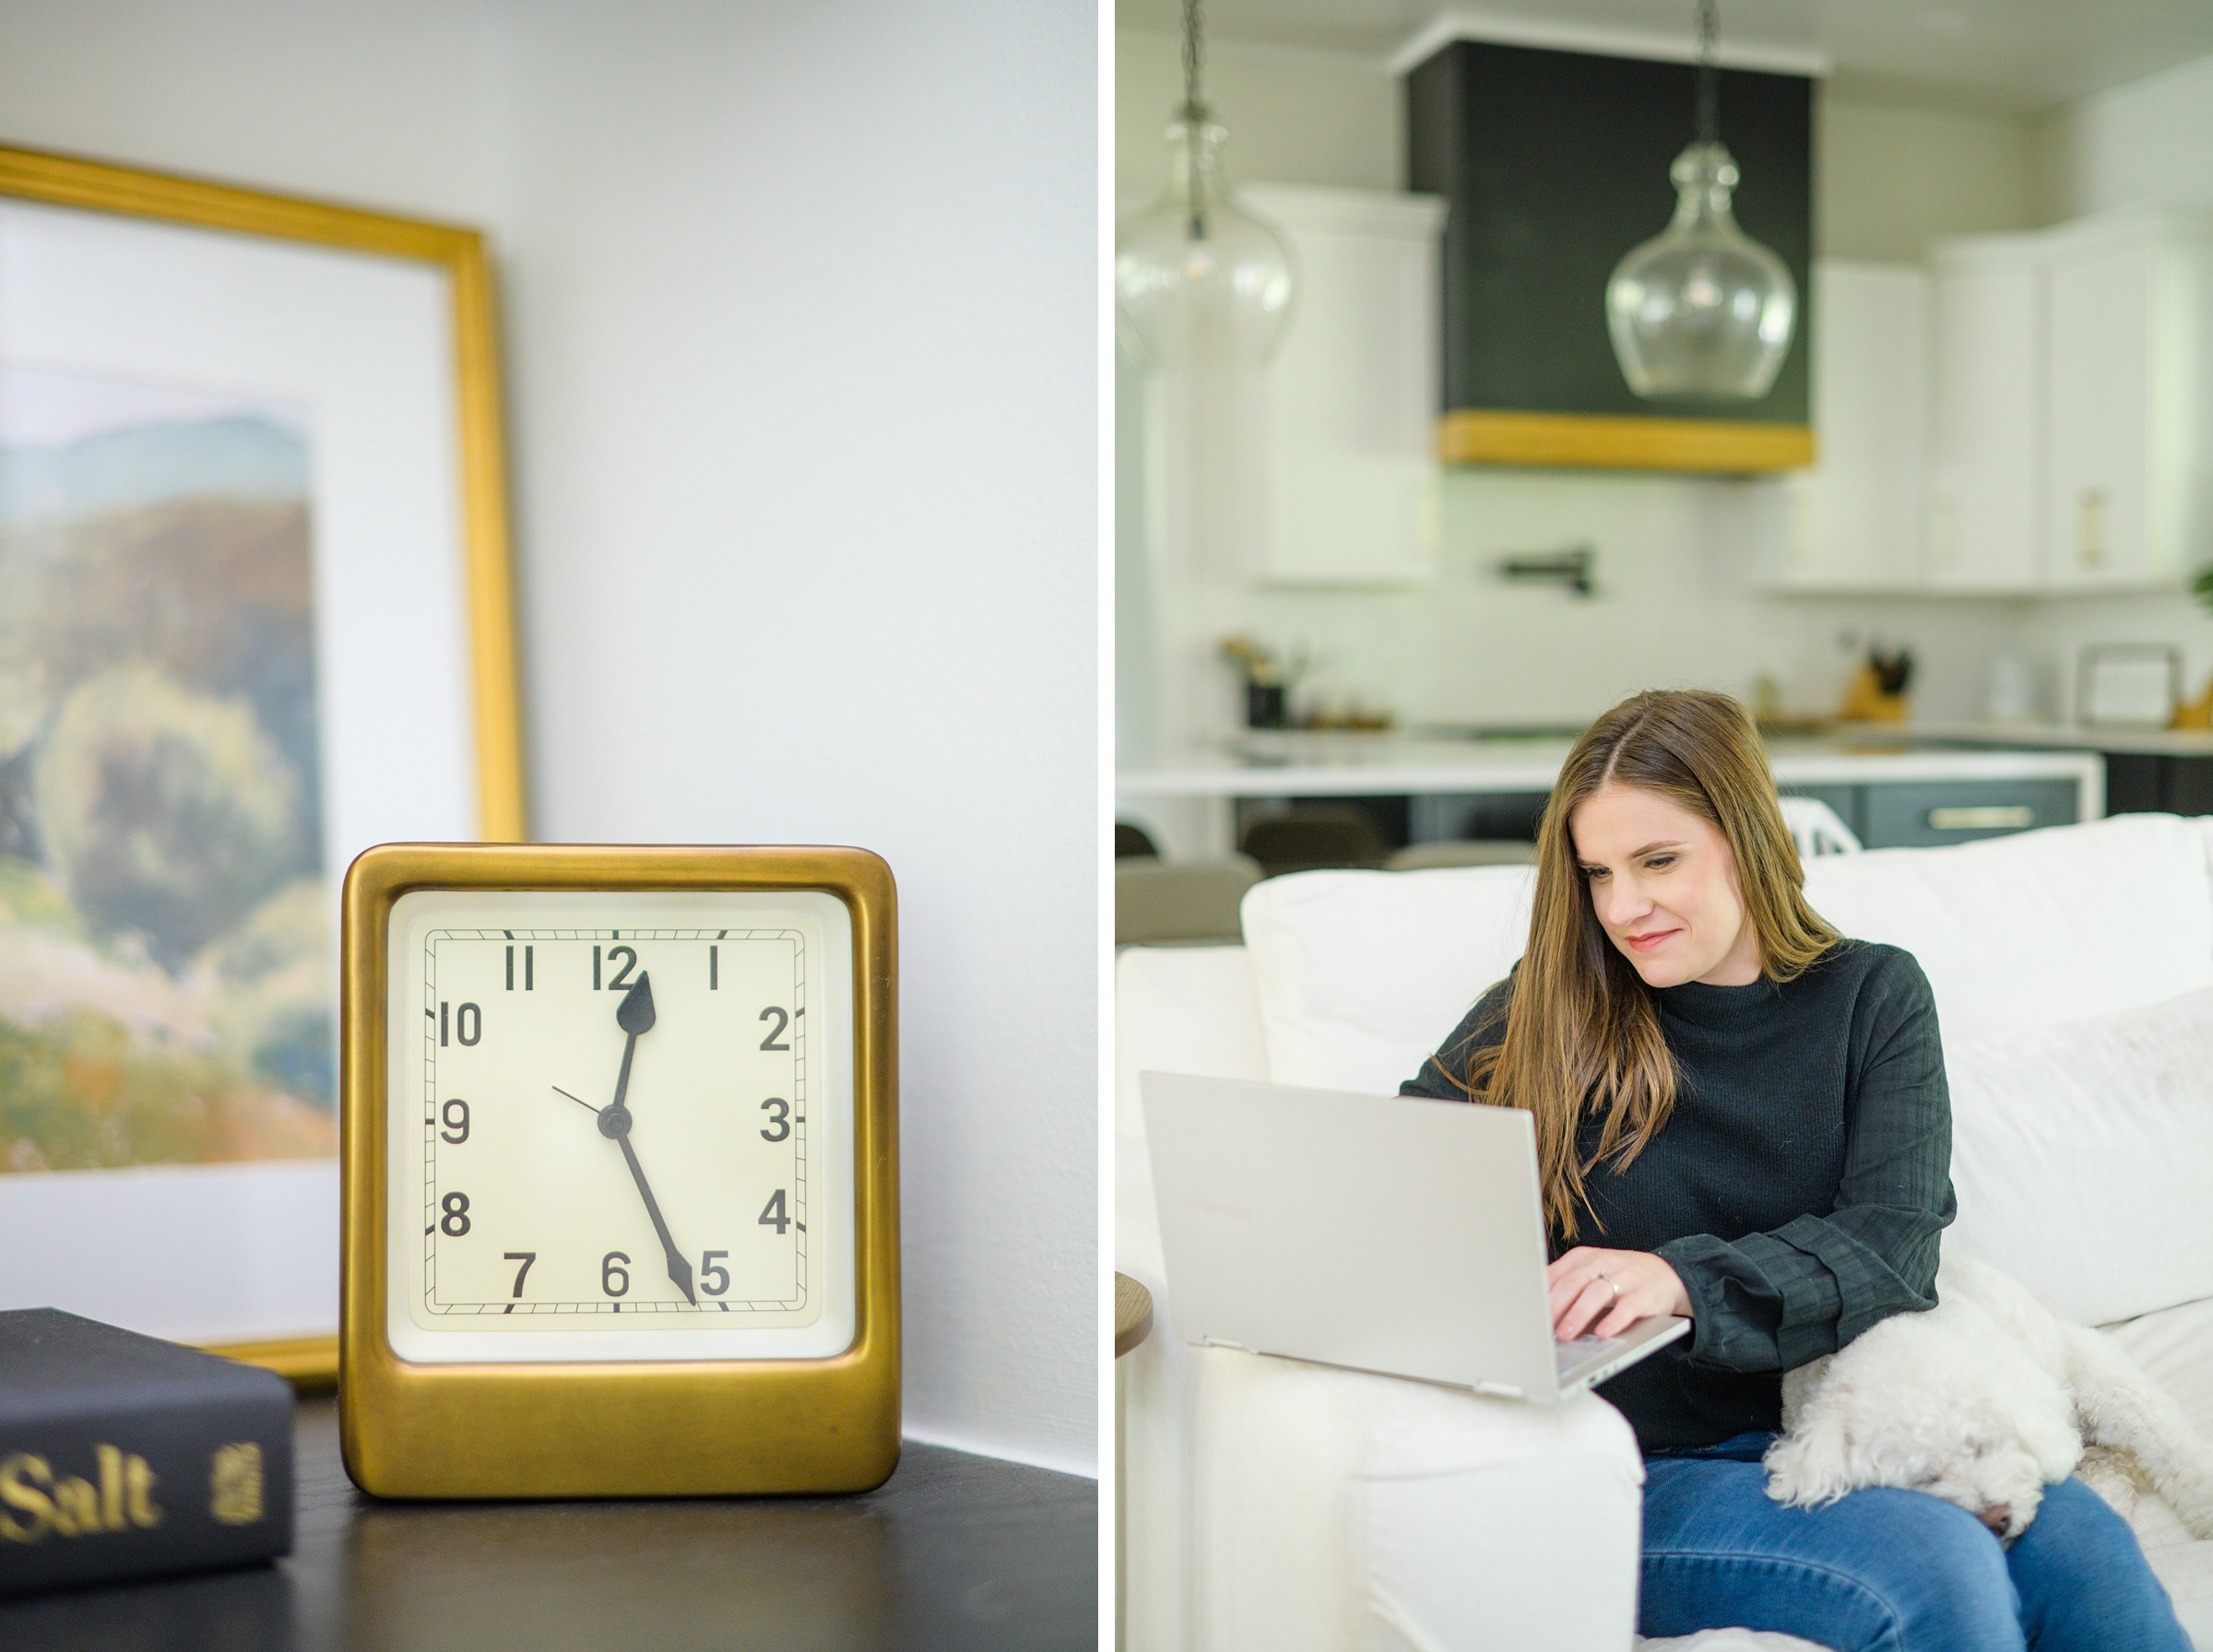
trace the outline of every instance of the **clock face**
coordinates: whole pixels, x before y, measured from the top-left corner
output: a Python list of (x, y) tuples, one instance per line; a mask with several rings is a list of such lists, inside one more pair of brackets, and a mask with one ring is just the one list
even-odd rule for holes
[(853, 1334), (851, 926), (843, 902), (818, 891), (577, 892), (414, 891), (394, 903), (389, 938), (387, 1329), (395, 1354), (413, 1362), (821, 1358), (845, 1351)]

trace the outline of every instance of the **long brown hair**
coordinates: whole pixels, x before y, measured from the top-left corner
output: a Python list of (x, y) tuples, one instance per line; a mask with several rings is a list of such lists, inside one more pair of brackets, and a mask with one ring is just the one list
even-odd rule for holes
[[(1607, 935), (1596, 915), (1569, 829), (1574, 808), (1609, 783), (1648, 789), (1715, 825), (1729, 843), (1743, 903), (1758, 941), (1763, 976), (1779, 983), (1801, 974), (1841, 938), (1803, 897), (1803, 868), (1786, 824), (1756, 727), (1740, 702), (1705, 690), (1653, 690), (1629, 699), (1602, 715), (1578, 741), (1563, 768), (1538, 828), (1536, 888), (1529, 938), (1508, 1009), (1503, 1041), (1475, 1052), (1463, 1085), (1474, 1100), (1525, 1109), (1534, 1115), (1542, 1189), (1548, 1223), (1565, 1238), (1576, 1237), (1587, 1172), (1604, 1159), (1626, 1167), (1665, 1124), (1676, 1096), (1677, 1074), (1662, 1033), (1653, 993)], [(1578, 1128), (1585, 1115), (1604, 1111), (1604, 1124), (1591, 1158), (1578, 1162)]]

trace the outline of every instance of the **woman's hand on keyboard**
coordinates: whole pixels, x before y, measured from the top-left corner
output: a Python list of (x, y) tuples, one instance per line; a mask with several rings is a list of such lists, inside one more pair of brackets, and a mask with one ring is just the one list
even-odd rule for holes
[(1618, 1336), (1641, 1318), (1668, 1314), (1688, 1316), (1692, 1307), (1680, 1278), (1662, 1257), (1651, 1253), (1576, 1246), (1550, 1263), (1547, 1269), (1550, 1311), (1556, 1338), (1564, 1340), (1587, 1333), (1602, 1336)]

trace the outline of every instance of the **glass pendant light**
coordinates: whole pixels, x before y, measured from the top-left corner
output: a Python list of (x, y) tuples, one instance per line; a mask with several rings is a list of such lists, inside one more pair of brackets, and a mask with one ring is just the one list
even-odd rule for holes
[(1606, 287), (1607, 319), (1615, 353), (1630, 389), (1641, 397), (1717, 401), (1753, 400), (1769, 393), (1790, 347), (1797, 299), (1789, 270), (1773, 252), (1744, 234), (1732, 215), (1731, 195), (1740, 178), (1736, 163), (1718, 137), (1718, 0), (1698, 0), (1697, 136), (1670, 167), (1679, 199), (1673, 220), (1662, 234), (1632, 249), (1616, 266)]
[(1118, 304), (1135, 351), (1148, 365), (1257, 367), (1264, 364), (1285, 331), (1295, 284), (1289, 251), (1277, 230), (1239, 206), (1221, 170), (1221, 149), (1227, 134), (1202, 100), (1201, 0), (1184, 0), (1185, 99), (1167, 126), (1168, 181), (1159, 201), (1121, 226), (1115, 253)]

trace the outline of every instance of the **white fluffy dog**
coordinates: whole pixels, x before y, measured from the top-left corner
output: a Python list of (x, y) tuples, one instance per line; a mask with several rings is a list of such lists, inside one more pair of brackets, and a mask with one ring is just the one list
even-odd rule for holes
[(1937, 1308), (1885, 1318), (1839, 1351), (1788, 1373), (1783, 1381), (1784, 1434), (1766, 1454), (1770, 1498), (1805, 1507), (1821, 1506), (1859, 1487), (1881, 1485), (1923, 1490), (1970, 1511), (2009, 1543), (2033, 1520), (2045, 1485), (2077, 1473), (2125, 1516), (2145, 1487), (2156, 1490), (2195, 1537), (2213, 1537), (2213, 1449), (2169, 1397), (2108, 1337), (2054, 1318), (2013, 1280), (1989, 1266), (1954, 1257), (1940, 1266)]

